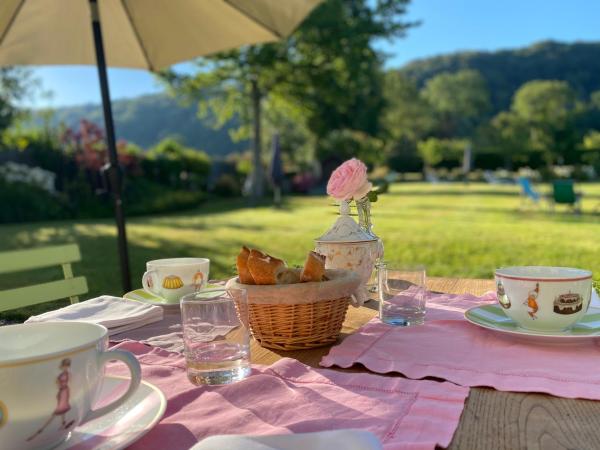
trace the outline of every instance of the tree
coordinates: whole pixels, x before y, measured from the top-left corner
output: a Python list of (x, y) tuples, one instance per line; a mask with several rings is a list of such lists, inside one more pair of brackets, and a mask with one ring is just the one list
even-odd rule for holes
[(0, 69), (0, 133), (9, 127), (15, 120), (23, 115), (24, 110), (17, 106), (18, 102), (27, 97), (31, 92), (35, 86), (35, 82), (31, 77), (31, 72), (27, 69), (16, 67), (4, 67)]
[(306, 109), (308, 128), (318, 137), (323, 137), (333, 129), (350, 128), (373, 134), (377, 133), (379, 114), (384, 105), (381, 87), (381, 58), (372, 47), (374, 39), (401, 36), (409, 25), (401, 20), (409, 0), (327, 0), (317, 8), (289, 38), (277, 43), (250, 46), (198, 61), (198, 72), (192, 75), (184, 75), (168, 72), (161, 75), (175, 91), (200, 102), (200, 111), (203, 115), (210, 109), (216, 114), (218, 127), (236, 115), (241, 119), (242, 126), (236, 137), (248, 136), (252, 124), (253, 151), (252, 194), (256, 198), (262, 194), (263, 178), (261, 158), (262, 140), (262, 103), (271, 96), (279, 96), (303, 104)]
[(460, 163), (464, 149), (468, 143), (465, 139), (448, 139), (428, 138), (427, 140), (421, 141), (417, 144), (418, 150), (425, 163), (426, 167), (431, 168), (436, 166), (444, 162), (453, 165), (458, 166)]
[(388, 103), (382, 120), (386, 135), (394, 141), (399, 141), (403, 139), (408, 139), (415, 142), (425, 137), (435, 129), (435, 121), (432, 108), (420, 93), (415, 82), (398, 72), (390, 72), (385, 75), (384, 95)]
[(579, 107), (574, 92), (566, 82), (555, 80), (534, 80), (526, 83), (515, 93), (511, 109), (517, 116), (525, 121), (529, 129), (529, 137), (532, 149), (542, 151), (548, 164), (567, 162), (571, 163), (577, 161), (577, 137), (575, 122)]
[(529, 129), (525, 120), (513, 112), (503, 111), (496, 115), (482, 133), (481, 146), (489, 153), (493, 153), (501, 155), (504, 160), (505, 169), (512, 169), (515, 162), (527, 164), (531, 150), (529, 139)]
[(439, 133), (441, 137), (468, 136), (485, 118), (485, 114), (491, 109), (490, 100), (486, 82), (479, 72), (469, 69), (451, 73), (442, 73), (428, 80), (423, 89), (423, 98), (431, 105), (437, 116)]
[(584, 162), (593, 166), (597, 173), (600, 168), (600, 131), (594, 130), (590, 130), (584, 137), (581, 145), (583, 152), (582, 158)]

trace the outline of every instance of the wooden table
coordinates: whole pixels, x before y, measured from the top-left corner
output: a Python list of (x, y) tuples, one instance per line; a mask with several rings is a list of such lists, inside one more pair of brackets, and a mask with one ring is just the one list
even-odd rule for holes
[[(541, 394), (529, 394), (502, 392), (487, 388), (472, 388), (455, 435), (449, 448), (478, 450), (493, 449), (526, 449), (530, 450), (565, 449), (600, 449), (600, 402), (585, 400), (564, 399)], [(254, 340), (251, 351), (253, 363), (270, 364), (284, 357), (291, 357), (313, 367), (317, 367), (321, 358), (329, 352), (329, 347), (297, 351), (276, 351), (260, 347)], [(458, 294), (465, 293), (480, 295), (495, 288), (493, 280), (440, 278), (429, 278), (427, 287), (433, 291)], [(372, 305), (359, 308), (349, 308), (342, 332), (341, 340), (352, 333), (377, 314)], [(362, 365), (348, 370), (355, 370), (367, 371)]]

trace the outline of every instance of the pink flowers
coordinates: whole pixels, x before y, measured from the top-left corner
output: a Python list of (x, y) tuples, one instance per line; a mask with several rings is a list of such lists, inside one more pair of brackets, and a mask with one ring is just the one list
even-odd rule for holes
[(367, 195), (372, 188), (372, 184), (367, 180), (367, 167), (363, 162), (355, 158), (352, 158), (342, 164), (332, 173), (327, 185), (327, 193), (338, 201), (347, 200), (357, 200)]

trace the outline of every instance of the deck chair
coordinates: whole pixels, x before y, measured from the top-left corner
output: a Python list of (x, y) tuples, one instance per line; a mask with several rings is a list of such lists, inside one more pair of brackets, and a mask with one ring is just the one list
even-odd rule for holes
[(4, 252), (0, 252), (0, 274), (19, 272), (54, 266), (62, 266), (64, 279), (39, 284), (0, 291), (0, 312), (65, 298), (69, 298), (72, 304), (79, 301), (78, 296), (88, 292), (86, 277), (73, 277), (71, 263), (81, 260), (79, 247), (75, 244), (68, 245), (52, 246), (34, 249)]
[(581, 212), (581, 200), (582, 194), (575, 191), (573, 180), (554, 180), (552, 183), (553, 190), (552, 195), (549, 199), (552, 210), (556, 204), (564, 204), (569, 206), (576, 212)]
[(541, 194), (534, 189), (529, 178), (523, 177), (518, 177), (518, 183), (521, 188), (521, 206), (525, 206), (526, 202), (531, 202), (536, 205), (538, 205), (538, 203), (541, 198)]

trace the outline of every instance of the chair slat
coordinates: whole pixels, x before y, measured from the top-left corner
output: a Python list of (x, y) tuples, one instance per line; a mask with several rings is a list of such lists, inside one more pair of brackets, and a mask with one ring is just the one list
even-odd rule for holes
[(85, 294), (88, 290), (87, 282), (85, 277), (75, 277), (77, 278), (66, 279), (25, 287), (0, 291), (0, 312), (22, 307), (70, 297)]
[(59, 265), (66, 263), (76, 262), (81, 260), (81, 255), (77, 244), (66, 244), (68, 245), (52, 246), (37, 249), (2, 252), (0, 254), (0, 274), (15, 272)]

